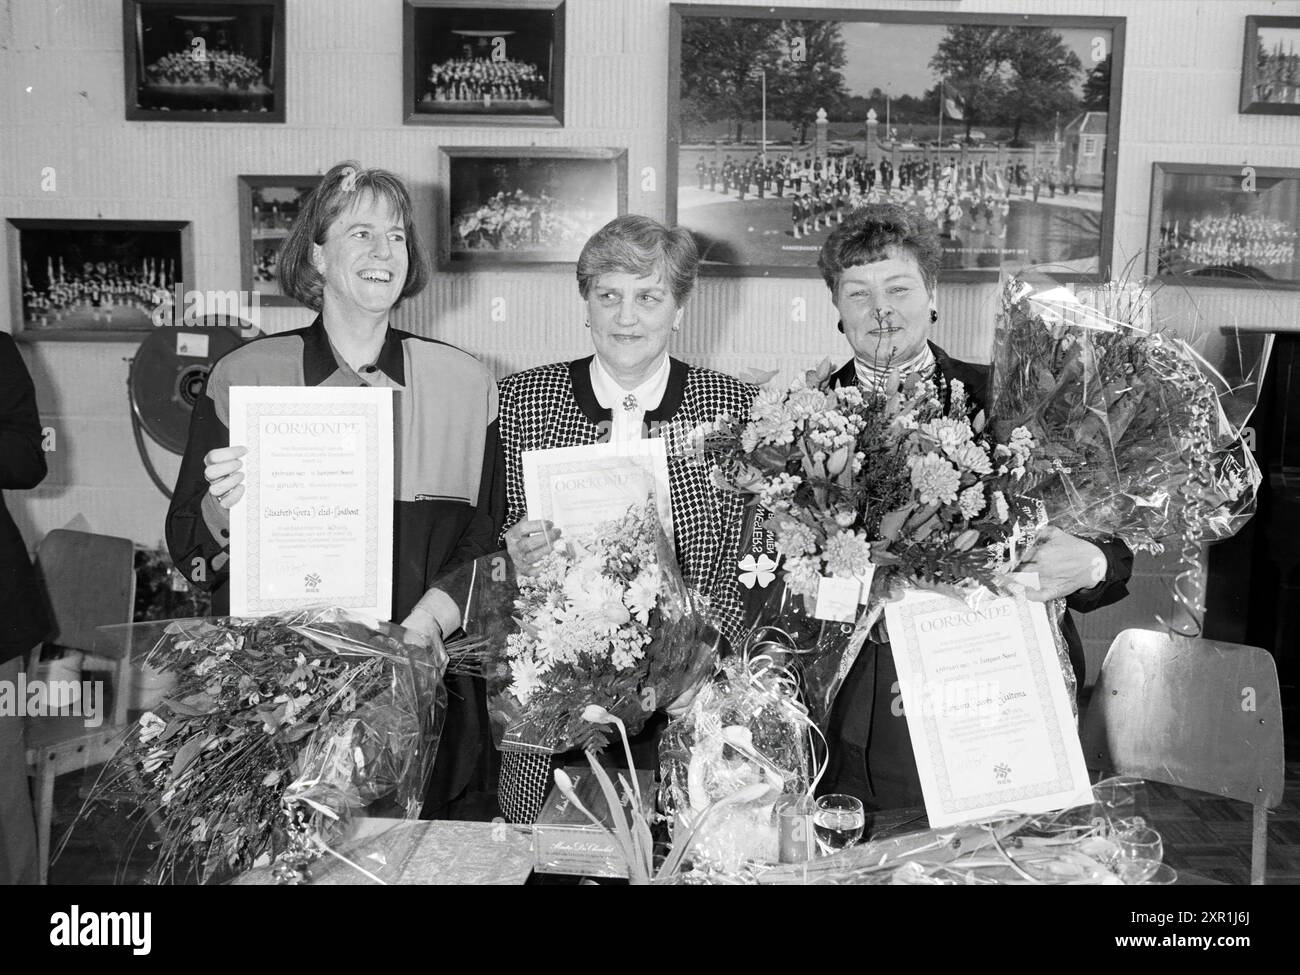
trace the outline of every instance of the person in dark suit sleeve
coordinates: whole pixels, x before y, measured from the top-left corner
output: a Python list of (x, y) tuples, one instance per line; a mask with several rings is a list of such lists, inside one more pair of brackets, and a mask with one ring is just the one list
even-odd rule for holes
[[(26, 546), (0, 494), (0, 684), (14, 688), (26, 653), (47, 637), (51, 628), (40, 587)], [(47, 468), (42, 446), (42, 435), (32, 380), (11, 336), (0, 332), (0, 490), (32, 490), (46, 477)], [(39, 873), (34, 817), (27, 781), (22, 714), (0, 714), (0, 884), (37, 884)]]
[[(882, 388), (891, 369), (931, 377), (946, 398), (955, 379), (965, 384), (973, 413), (983, 409), (989, 398), (990, 367), (954, 359), (929, 339), (936, 320), (937, 279), (942, 253), (934, 225), (915, 209), (897, 204), (876, 204), (857, 209), (827, 238), (818, 263), (841, 318), (839, 328), (855, 354), (834, 376), (834, 384)], [(829, 766), (820, 788), (822, 794), (837, 792), (857, 795), (870, 810), (922, 805), (923, 799), (897, 685), (897, 675), (889, 643), (869, 640), (851, 669), (835, 701), (828, 724)], [(1126, 583), (1132, 571), (1132, 553), (1124, 543), (1114, 538), (1077, 538), (1049, 527), (1021, 569), (1039, 574), (1040, 588), (1026, 594), (1039, 601), (1064, 598), (1070, 610), (1085, 612), (1116, 602), (1127, 594)], [(1078, 687), (1083, 685), (1085, 662), (1079, 633), (1067, 611), (1060, 624)]]

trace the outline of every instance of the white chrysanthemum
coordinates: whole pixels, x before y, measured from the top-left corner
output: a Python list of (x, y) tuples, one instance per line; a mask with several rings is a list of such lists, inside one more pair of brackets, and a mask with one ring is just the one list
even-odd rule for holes
[(842, 532), (828, 537), (824, 552), (827, 572), (833, 575), (850, 578), (866, 572), (870, 561), (871, 550), (864, 533), (858, 532)]
[(934, 441), (946, 451), (950, 453), (970, 441), (972, 432), (969, 426), (964, 422), (948, 418), (939, 418), (920, 425), (920, 432)]
[(967, 442), (955, 448), (946, 448), (944, 453), (963, 471), (968, 471), (981, 475), (986, 475), (992, 473), (992, 464), (986, 452), (973, 442)]
[(743, 451), (747, 453), (755, 450), (759, 444), (760, 440), (760, 434), (753, 423), (747, 425), (741, 432), (740, 437), (740, 444)]
[(593, 620), (597, 626), (603, 626), (611, 630), (626, 623), (631, 617), (623, 603), (624, 591), (621, 585), (585, 564), (572, 570), (565, 580), (563, 591), (572, 608), (584, 616)]
[(787, 417), (776, 417), (776, 418), (757, 420), (754, 425), (756, 434), (760, 441), (780, 446), (791, 443), (794, 438), (794, 421)]
[(756, 421), (763, 420), (777, 420), (783, 416), (784, 409), (785, 391), (772, 387), (763, 387), (758, 392), (753, 401), (750, 411), (751, 419)]
[(805, 420), (826, 409), (826, 394), (819, 389), (811, 388), (799, 388), (791, 391), (785, 407), (784, 416), (795, 422)]
[(950, 503), (956, 499), (960, 478), (958, 471), (944, 458), (936, 454), (909, 457), (910, 477), (921, 504), (942, 503)]
[(815, 532), (803, 523), (792, 520), (784, 520), (776, 529), (776, 547), (778, 552), (785, 557), (797, 557), (809, 554), (815, 551), (817, 541)]
[(527, 705), (532, 696), (541, 688), (543, 671), (538, 665), (536, 660), (531, 655), (522, 655), (510, 663), (511, 677), (510, 693), (523, 705)]
[(624, 603), (643, 625), (648, 625), (649, 615), (657, 605), (659, 585), (659, 575), (657, 566), (643, 571), (633, 579), (624, 595)]
[(963, 517), (968, 520), (976, 517), (986, 508), (986, 502), (983, 485), (977, 483), (961, 492), (959, 503)]
[(801, 556), (803, 557), (787, 558), (784, 564), (784, 576), (786, 584), (790, 591), (807, 599), (812, 599), (816, 597), (821, 574), (819, 560), (816, 556)]

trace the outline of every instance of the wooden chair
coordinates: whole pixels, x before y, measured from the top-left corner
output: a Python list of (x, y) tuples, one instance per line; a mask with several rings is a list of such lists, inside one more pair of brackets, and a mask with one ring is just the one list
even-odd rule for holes
[(1275, 664), (1270, 654), (1259, 648), (1200, 639), (1185, 639), (1139, 628), (1121, 631), (1109, 649), (1080, 730), (1087, 767), (1233, 798), (1253, 805), (1251, 884), (1265, 883), (1267, 811), (1282, 801), (1284, 782), (1284, 750), (1280, 694)]
[[(102, 763), (112, 756), (127, 725), (127, 707), (131, 689), (130, 640), (105, 640), (95, 629), (102, 625), (128, 623), (132, 619), (135, 589), (134, 548), (129, 539), (59, 529), (48, 532), (37, 550), (37, 569), (46, 592), (55, 629), (48, 643), (112, 660), (112, 686), (100, 702), (106, 711), (98, 727), (87, 728), (84, 716), (29, 717), (26, 731), (28, 772), (36, 781), (38, 852), (40, 860), (40, 883), (48, 881), (54, 782), (58, 776)], [(33, 651), (28, 668), (29, 678), (34, 678), (39, 651)]]

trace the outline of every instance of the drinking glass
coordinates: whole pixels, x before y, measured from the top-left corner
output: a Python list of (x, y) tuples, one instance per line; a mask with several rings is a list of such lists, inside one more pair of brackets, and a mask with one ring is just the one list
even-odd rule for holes
[(1161, 863), (1163, 855), (1163, 847), (1160, 835), (1157, 831), (1149, 827), (1141, 826), (1122, 831), (1115, 836), (1118, 849), (1118, 858), (1114, 869), (1127, 884), (1141, 884), (1154, 875)]
[(826, 795), (817, 800), (817, 807), (813, 814), (813, 825), (820, 846), (824, 854), (832, 853), (852, 845), (859, 841), (865, 828), (865, 812), (862, 802), (853, 796), (841, 794)]

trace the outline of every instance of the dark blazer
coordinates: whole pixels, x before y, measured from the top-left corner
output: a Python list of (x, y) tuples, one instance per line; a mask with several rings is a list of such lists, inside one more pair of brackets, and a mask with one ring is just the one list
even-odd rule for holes
[[(0, 332), (0, 490), (30, 490), (46, 477), (47, 469), (33, 383), (12, 337)], [(26, 546), (0, 494), (0, 664), (26, 653), (49, 635), (51, 627), (42, 593)]]
[[(827, 770), (818, 789), (823, 794), (838, 792), (858, 796), (870, 810), (921, 806), (922, 796), (906, 724), (899, 706), (897, 673), (889, 645), (868, 641), (847, 675), (832, 708), (826, 731), (829, 749)], [(1103, 581), (1093, 588), (1075, 593), (1065, 601), (1071, 610), (1086, 612), (1115, 602), (1127, 594), (1126, 583), (1132, 571), (1132, 553), (1122, 541), (1108, 539), (1091, 539), (1106, 555), (1107, 569)], [(946, 398), (952, 380), (962, 380), (974, 411), (980, 410), (989, 399), (990, 367), (954, 359), (931, 342), (936, 362), (935, 382)], [(1079, 688), (1084, 684), (1085, 662), (1081, 641), (1069, 611), (1062, 618), (1061, 629)], [(834, 386), (850, 385), (858, 380), (852, 359), (833, 375)]]

